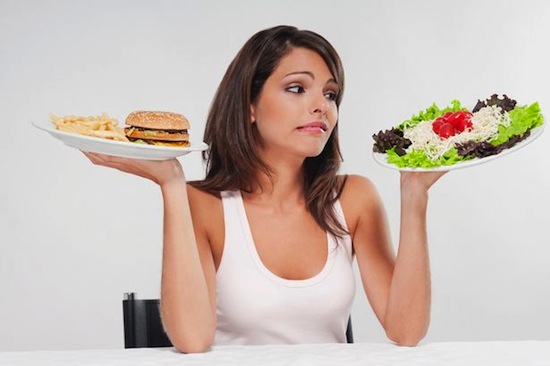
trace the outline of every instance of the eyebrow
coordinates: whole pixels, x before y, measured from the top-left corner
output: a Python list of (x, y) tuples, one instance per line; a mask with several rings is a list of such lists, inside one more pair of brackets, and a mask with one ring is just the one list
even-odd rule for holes
[(309, 76), (313, 79), (315, 79), (314, 74), (312, 72), (308, 71), (297, 71), (289, 73), (284, 76), (285, 77), (298, 74), (305, 74)]
[[(304, 74), (307, 75), (313, 79), (315, 79), (315, 77), (313, 73), (309, 71), (294, 71), (296, 72), (291, 72), (285, 75), (284, 74), (284, 78), (288, 77), (288, 76)], [(331, 79), (327, 80), (327, 84), (330, 83), (338, 84), (334, 78), (329, 78)]]

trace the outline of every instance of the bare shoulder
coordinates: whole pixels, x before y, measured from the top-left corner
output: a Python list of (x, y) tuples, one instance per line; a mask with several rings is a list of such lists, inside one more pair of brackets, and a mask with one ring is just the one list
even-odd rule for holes
[(209, 247), (215, 268), (217, 269), (219, 265), (223, 251), (223, 247), (225, 231), (223, 208), (221, 197), (219, 193), (210, 193), (188, 184), (188, 194), (191, 213), (196, 236), (199, 247)]
[(221, 204), (221, 199), (219, 193), (211, 193), (195, 187), (190, 183), (188, 181), (187, 186), (189, 200), (200, 205), (210, 205)]
[(367, 215), (375, 210), (379, 209), (381, 204), (377, 189), (372, 181), (366, 177), (358, 175), (348, 175), (340, 197), (340, 202), (349, 228), (352, 232), (356, 226), (358, 221), (362, 215)]
[(213, 225), (220, 222), (219, 220), (223, 221), (223, 211), (221, 199), (219, 193), (213, 193), (205, 191), (195, 187), (191, 184), (187, 183), (187, 187), (188, 195), (191, 212), (195, 226), (203, 229), (207, 229), (209, 225)]
[(358, 175), (348, 175), (345, 185), (342, 192), (340, 200), (346, 203), (342, 204), (350, 205), (354, 205), (356, 203), (363, 205), (366, 203), (370, 202), (374, 199), (378, 198), (378, 193), (376, 188), (374, 184), (371, 180), (366, 177)]

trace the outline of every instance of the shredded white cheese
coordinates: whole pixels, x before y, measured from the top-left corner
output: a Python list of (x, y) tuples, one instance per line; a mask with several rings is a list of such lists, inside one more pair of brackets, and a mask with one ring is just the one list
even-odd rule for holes
[(423, 150), (430, 159), (437, 160), (444, 154), (458, 143), (463, 143), (469, 141), (489, 141), (497, 136), (499, 125), (509, 126), (510, 122), (508, 113), (501, 114), (500, 107), (494, 106), (487, 106), (474, 113), (471, 119), (473, 127), (470, 131), (466, 131), (450, 137), (446, 139), (442, 138), (435, 133), (432, 128), (433, 121), (424, 121), (411, 128), (404, 131), (404, 137), (411, 140), (412, 144), (406, 151), (417, 150)]

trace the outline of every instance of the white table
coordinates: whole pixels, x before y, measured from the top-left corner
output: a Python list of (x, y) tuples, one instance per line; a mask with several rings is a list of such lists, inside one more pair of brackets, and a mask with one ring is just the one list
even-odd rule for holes
[(73, 366), (77, 365), (96, 366), (140, 366), (195, 365), (202, 366), (219, 365), (262, 366), (287, 365), (300, 366), (311, 365), (316, 366), (331, 365), (360, 366), (381, 365), (402, 365), (443, 366), (450, 365), (475, 366), (550, 366), (550, 341), (516, 341), (512, 342), (460, 342), (428, 343), (414, 348), (400, 347), (384, 343), (328, 344), (279, 346), (218, 346), (203, 354), (182, 354), (166, 348), (101, 350), (8, 352), (0, 352), (0, 366)]

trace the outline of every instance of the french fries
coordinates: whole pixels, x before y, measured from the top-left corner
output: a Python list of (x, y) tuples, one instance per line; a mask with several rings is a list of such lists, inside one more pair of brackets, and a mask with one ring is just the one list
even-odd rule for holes
[(66, 116), (58, 117), (54, 115), (50, 115), (50, 118), (57, 130), (74, 133), (106, 139), (121, 141), (129, 141), (126, 136), (123, 127), (118, 126), (117, 120), (110, 117), (104, 113), (98, 116), (90, 116), (86, 117), (80, 116)]

